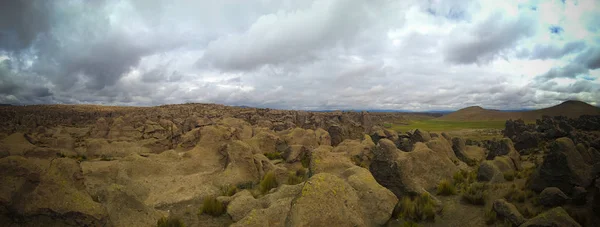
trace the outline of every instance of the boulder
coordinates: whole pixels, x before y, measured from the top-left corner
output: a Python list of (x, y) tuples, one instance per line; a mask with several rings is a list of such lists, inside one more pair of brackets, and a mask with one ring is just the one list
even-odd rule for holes
[(231, 200), (227, 206), (227, 214), (229, 214), (234, 222), (236, 222), (243, 218), (253, 209), (261, 207), (260, 201), (254, 198), (251, 193), (247, 190), (243, 190), (237, 193), (231, 197)]
[(331, 125), (327, 130), (330, 135), (331, 139), (331, 144), (332, 146), (336, 146), (348, 137), (347, 132), (339, 125)]
[(426, 143), (427, 147), (436, 152), (440, 155), (443, 155), (447, 157), (451, 160), (458, 160), (458, 159), (452, 148), (452, 144), (451, 144), (445, 139), (440, 137), (436, 137)]
[(413, 130), (415, 131), (409, 132), (410, 137), (413, 142), (427, 142), (432, 139), (431, 138), (430, 134), (427, 132), (417, 129)]
[(332, 147), (328, 146), (319, 146), (318, 148), (313, 150), (310, 159), (309, 169), (311, 174), (326, 173), (333, 174), (339, 176), (347, 169), (351, 167), (355, 166), (347, 155), (348, 154), (339, 152), (337, 153), (332, 152)]
[(307, 147), (308, 148), (315, 148), (319, 146), (319, 142), (314, 131), (310, 129), (294, 128), (287, 134), (283, 136), (282, 135), (283, 140), (288, 144), (286, 145), (302, 145)]
[(514, 226), (518, 226), (525, 222), (526, 220), (523, 216), (517, 209), (514, 205), (510, 203), (503, 199), (499, 199), (495, 201), (494, 200), (493, 206), (492, 204), (494, 210), (497, 214), (498, 215), (511, 222)]
[(260, 131), (254, 136), (251, 139), (244, 141), (254, 148), (254, 153), (260, 153), (260, 154), (276, 152), (283, 152), (287, 146), (283, 140), (282, 140), (276, 135), (270, 132), (264, 131)]
[(100, 118), (96, 120), (95, 125), (93, 125), (90, 131), (90, 137), (95, 138), (106, 138), (110, 129), (108, 121), (104, 118)]
[(197, 146), (196, 145), (200, 139), (201, 133), (200, 135), (201, 129), (202, 128), (195, 128), (191, 130), (182, 135), (181, 138), (179, 145), (180, 147), (185, 148), (191, 148), (195, 146)]
[(299, 184), (297, 185), (282, 185), (273, 192), (266, 195), (258, 199), (259, 206), (255, 207), (248, 212), (247, 215), (232, 225), (232, 227), (239, 226), (254, 226), (258, 227), (267, 226), (283, 227), (287, 223), (285, 223), (290, 211), (293, 199), (300, 195), (302, 189), (305, 184)]
[(371, 139), (371, 136), (365, 135), (362, 141), (347, 139), (345, 140), (337, 146), (333, 148), (332, 152), (337, 153), (344, 153), (355, 163), (353, 164), (359, 165), (363, 167), (368, 167), (373, 159), (373, 150), (375, 147), (375, 145)]
[[(3, 182), (0, 188), (0, 203), (13, 213), (8, 216), (15, 217), (22, 217), (20, 225), (33, 226), (49, 225), (54, 226), (76, 225), (87, 226), (105, 226), (108, 220), (106, 211), (100, 203), (95, 202), (85, 189), (82, 171), (76, 160), (65, 158), (58, 158), (51, 161), (31, 160), (15, 156), (0, 159), (0, 166), (3, 170), (0, 174), (0, 178)], [(3, 224), (11, 226), (11, 222)]]
[(485, 149), (475, 146), (466, 146), (466, 142), (464, 138), (460, 137), (454, 137), (456, 138), (452, 138), (452, 149), (456, 157), (460, 160), (470, 165), (476, 164), (482, 160), (485, 153)]
[(548, 187), (543, 190), (539, 195), (539, 202), (540, 204), (545, 206), (550, 207), (560, 206), (565, 204), (569, 198), (567, 195), (562, 192), (559, 188), (555, 187)]
[(586, 203), (587, 191), (586, 189), (582, 187), (576, 186), (575, 188), (574, 186), (573, 192), (571, 198), (572, 203), (576, 205), (583, 205)]
[(310, 157), (311, 153), (310, 150), (306, 147), (302, 145), (291, 145), (283, 152), (282, 157), (284, 158), (286, 162), (290, 163), (297, 162), (306, 157)]
[(486, 160), (480, 164), (477, 174), (477, 179), (478, 181), (482, 181), (494, 183), (504, 182), (505, 181), (504, 176), (502, 172), (492, 161)]
[(342, 176), (350, 186), (355, 189), (358, 196), (362, 212), (370, 225), (371, 226), (383, 226), (390, 218), (395, 206), (398, 202), (398, 198), (389, 190), (378, 183), (367, 169), (356, 166), (343, 171)]
[(519, 226), (522, 227), (558, 227), (556, 226), (565, 227), (580, 227), (580, 225), (574, 220), (569, 215), (562, 207), (556, 207), (540, 214), (535, 217), (528, 220)]
[(355, 191), (348, 183), (332, 174), (324, 173), (313, 175), (303, 186), (301, 195), (293, 201), (286, 225), (293, 226), (368, 226), (365, 222), (361, 207), (359, 203), (359, 197)]
[(253, 135), (253, 130), (250, 124), (242, 119), (227, 117), (221, 120), (220, 123), (230, 128), (232, 135), (233, 139), (244, 140), (250, 139)]
[(221, 181), (226, 184), (235, 185), (251, 181), (256, 182), (260, 179), (260, 175), (254, 161), (254, 155), (250, 146), (242, 141), (238, 140), (234, 140), (221, 148), (220, 152), (223, 156), (225, 160), (225, 170), (222, 172)]
[(486, 160), (492, 160), (497, 156), (509, 156), (512, 161), (515, 168), (515, 169), (520, 170), (522, 169), (521, 164), (520, 155), (515, 149), (513, 144), (511, 140), (507, 138), (504, 138), (497, 142), (492, 142), (488, 148), (489, 150)]
[(451, 179), (453, 175), (458, 169), (448, 157), (441, 155), (430, 149), (424, 143), (415, 143), (415, 149), (411, 152), (403, 152), (397, 149), (391, 140), (382, 139), (374, 150), (375, 155), (373, 161), (370, 166), (370, 170), (378, 183), (389, 189), (398, 197), (409, 195), (416, 195), (421, 194), (427, 190), (432, 190), (436, 187), (438, 182), (443, 179)]
[(321, 145), (331, 146), (331, 137), (329, 133), (321, 128), (319, 128), (315, 130), (315, 134), (318, 141), (318, 144)]
[(548, 187), (556, 187), (565, 193), (571, 194), (573, 190), (573, 186), (577, 186), (586, 187), (590, 185), (591, 177), (591, 166), (585, 163), (579, 152), (577, 152), (574, 143), (568, 138), (559, 138), (553, 142), (550, 146), (549, 152), (546, 155), (542, 164), (530, 177), (529, 188), (537, 192), (540, 192)]

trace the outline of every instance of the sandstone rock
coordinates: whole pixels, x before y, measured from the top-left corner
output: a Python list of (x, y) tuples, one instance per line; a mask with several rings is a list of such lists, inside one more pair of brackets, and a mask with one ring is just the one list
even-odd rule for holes
[(385, 224), (390, 218), (395, 206), (398, 202), (397, 197), (389, 190), (378, 183), (367, 169), (356, 166), (348, 169), (343, 172), (342, 175), (349, 185), (355, 189), (359, 198), (359, 203), (362, 207), (362, 211), (371, 226), (380, 226)]
[(451, 160), (458, 160), (458, 159), (452, 148), (452, 144), (448, 143), (449, 142), (444, 139), (439, 137), (436, 137), (426, 143), (427, 147), (434, 151), (440, 155), (443, 155), (447, 157)]
[(525, 222), (526, 220), (523, 216), (517, 209), (514, 205), (510, 203), (503, 199), (499, 199), (499, 200), (494, 201), (493, 206), (494, 211), (500, 216), (510, 221), (513, 225), (518, 226)]
[(309, 149), (302, 145), (290, 145), (282, 155), (283, 157), (288, 163), (297, 162), (306, 157), (310, 157), (311, 153)]
[(293, 128), (288, 134), (283, 136), (284, 141), (289, 145), (302, 145), (307, 147), (308, 148), (315, 148), (319, 146), (319, 144), (314, 131), (309, 129)]
[(272, 193), (266, 195), (258, 200), (260, 205), (260, 206), (253, 209), (243, 218), (230, 226), (255, 226), (259, 227), (266, 226), (285, 226), (286, 218), (288, 217), (292, 202), (301, 192), (303, 184), (299, 184), (297, 185), (282, 185)]
[(254, 152), (262, 154), (267, 153), (278, 152), (282, 152), (286, 150), (287, 146), (283, 140), (282, 140), (276, 135), (270, 132), (263, 131), (259, 132), (249, 140), (246, 140), (247, 143), (254, 148)]
[(251, 193), (247, 190), (243, 190), (237, 193), (233, 196), (231, 201), (227, 207), (227, 214), (229, 214), (234, 222), (236, 222), (243, 218), (253, 209), (259, 208), (261, 205), (259, 201), (253, 197)]
[(366, 226), (360, 206), (358, 202), (359, 198), (354, 189), (347, 183), (343, 180), (333, 175), (326, 173), (321, 173), (313, 176), (305, 183), (302, 189), (301, 195), (292, 202), (290, 213), (288, 217), (287, 224), (291, 226)]
[(315, 134), (318, 141), (318, 144), (321, 145), (331, 146), (331, 137), (328, 132), (322, 129), (323, 128), (319, 128), (315, 130)]
[(520, 155), (515, 149), (513, 144), (511, 140), (507, 138), (504, 138), (497, 142), (498, 143), (493, 143), (489, 148), (489, 152), (487, 156), (488, 161), (489, 160), (493, 160), (496, 156), (509, 156), (512, 161), (515, 168), (515, 169), (520, 170), (522, 169), (521, 164)]
[(368, 167), (370, 164), (374, 156), (373, 151), (375, 145), (371, 139), (371, 136), (365, 135), (362, 141), (346, 139), (341, 143), (337, 146), (333, 148), (332, 152), (337, 153), (343, 152), (357, 165), (364, 167)]
[(197, 146), (196, 145), (200, 139), (201, 133), (200, 135), (201, 129), (202, 128), (195, 128), (191, 130), (182, 135), (179, 145), (180, 147), (185, 148), (191, 148), (195, 146)]
[(310, 159), (309, 169), (311, 174), (326, 173), (333, 174), (339, 176), (347, 169), (354, 166), (354, 165), (345, 153), (336, 153), (332, 152), (332, 147), (328, 146), (319, 146), (318, 148), (313, 150)]
[(236, 118), (226, 117), (221, 120), (220, 123), (224, 124), (232, 129), (232, 134), (233, 138), (240, 140), (245, 140), (249, 139), (253, 136), (253, 132), (252, 128), (249, 123), (241, 119)]
[(109, 126), (109, 124), (105, 118), (99, 118), (96, 122), (94, 126), (92, 128), (90, 132), (90, 137), (97, 138), (106, 138), (110, 129)]
[(562, 192), (559, 188), (555, 187), (550, 187), (546, 188), (540, 193), (539, 198), (539, 203), (545, 206), (550, 207), (560, 206), (565, 204), (569, 198), (567, 195)]
[(586, 187), (590, 185), (591, 175), (591, 167), (584, 162), (579, 152), (577, 152), (573, 143), (569, 138), (559, 138), (550, 145), (550, 150), (546, 155), (542, 164), (534, 173), (530, 178), (529, 187), (533, 190), (539, 192), (548, 187), (557, 187), (562, 191), (568, 194), (572, 193), (573, 186), (579, 186)]
[(470, 165), (471, 165), (475, 164), (479, 162), (484, 158), (482, 158), (485, 152), (482, 148), (475, 146), (466, 146), (466, 143), (464, 138), (460, 137), (456, 137), (452, 139), (452, 150), (453, 150), (456, 157), (460, 160)]
[(486, 160), (480, 164), (477, 174), (477, 180), (480, 181), (492, 182), (493, 183), (504, 182), (505, 180), (502, 172), (492, 161)]
[(410, 133), (409, 134), (413, 142), (427, 142), (432, 139), (431, 138), (430, 134), (427, 132), (423, 131), (419, 129), (416, 129)]
[(331, 144), (332, 146), (336, 146), (340, 143), (347, 138), (347, 134), (341, 126), (337, 125), (332, 125), (327, 130), (330, 135), (331, 139)]
[(222, 174), (222, 182), (226, 184), (235, 185), (246, 182), (250, 181), (257, 182), (260, 177), (259, 172), (255, 164), (252, 149), (249, 145), (239, 140), (235, 140), (222, 147), (220, 151), (225, 159), (225, 168)]
[(445, 179), (451, 179), (453, 174), (458, 169), (449, 158), (438, 154), (430, 149), (424, 143), (416, 143), (414, 151), (410, 152), (403, 152), (395, 148), (394, 144), (390, 140), (382, 139), (375, 150), (375, 157), (370, 166), (370, 170), (377, 182), (389, 189), (398, 197), (409, 195), (417, 195), (423, 193), (428, 189), (431, 190), (435, 188), (440, 180)]
[(7, 154), (12, 155), (17, 155), (21, 156), (28, 151), (33, 149), (36, 147), (28, 141), (23, 133), (14, 133), (1, 140), (0, 143), (0, 147), (4, 147), (3, 148)]
[(557, 207), (542, 213), (535, 217), (524, 222), (520, 227), (553, 227), (557, 226), (564, 227), (580, 227), (580, 225), (574, 220), (568, 214), (562, 207)]

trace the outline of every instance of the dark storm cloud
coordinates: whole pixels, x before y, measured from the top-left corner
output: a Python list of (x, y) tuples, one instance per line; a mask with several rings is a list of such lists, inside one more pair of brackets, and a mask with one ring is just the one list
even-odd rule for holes
[(49, 8), (53, 1), (23, 0), (4, 0), (0, 2), (0, 49), (15, 50), (19, 50), (30, 46), (40, 33), (46, 32), (50, 26), (49, 22), (50, 20)]
[(457, 29), (453, 34), (454, 36), (452, 41), (446, 44), (445, 53), (446, 60), (453, 63), (466, 64), (490, 61), (499, 55), (503, 51), (514, 47), (517, 41), (533, 34), (532, 20), (523, 17), (515, 20), (505, 19), (499, 14), (495, 14), (484, 21), (476, 25), (471, 31), (467, 31), (467, 37), (464, 37), (465, 30)]
[(600, 68), (600, 48), (596, 47), (598, 48), (590, 48), (586, 51), (576, 57), (575, 62), (578, 62), (582, 64), (591, 70)]
[(541, 89), (547, 91), (558, 92), (562, 93), (575, 94), (584, 92), (588, 92), (593, 93), (600, 92), (600, 85), (584, 80), (579, 80), (575, 82), (570, 84), (560, 84), (556, 82), (552, 81), (547, 82), (538, 87)]
[(539, 81), (544, 81), (549, 79), (560, 78), (574, 78), (578, 76), (588, 74), (590, 70), (592, 70), (600, 68), (600, 48), (588, 48), (587, 50), (581, 53), (572, 61), (564, 67), (557, 67), (553, 68), (546, 73), (538, 76), (535, 78)]

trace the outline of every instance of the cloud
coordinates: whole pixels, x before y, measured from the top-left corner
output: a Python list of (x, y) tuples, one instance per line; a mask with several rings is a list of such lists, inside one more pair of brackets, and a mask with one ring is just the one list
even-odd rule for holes
[(444, 53), (446, 60), (453, 63), (466, 64), (480, 62), (488, 62), (499, 56), (504, 51), (510, 49), (520, 40), (529, 36), (534, 32), (531, 19), (524, 17), (513, 19), (508, 19), (500, 14), (494, 14), (485, 20), (473, 26), (473, 28), (466, 31), (461, 27), (454, 29), (451, 35), (452, 39), (446, 44)]
[(574, 41), (565, 44), (561, 47), (556, 45), (535, 45), (532, 51), (527, 50), (518, 54), (522, 57), (526, 57), (530, 59), (543, 59), (541, 60), (560, 58), (564, 56), (584, 50), (586, 46), (584, 41)]
[(28, 0), (20, 0), (18, 1), (0, 1), (0, 49), (19, 50), (30, 46), (35, 39), (42, 33), (47, 32), (50, 27), (49, 23), (50, 19), (49, 9), (52, 5), (52, 1)]

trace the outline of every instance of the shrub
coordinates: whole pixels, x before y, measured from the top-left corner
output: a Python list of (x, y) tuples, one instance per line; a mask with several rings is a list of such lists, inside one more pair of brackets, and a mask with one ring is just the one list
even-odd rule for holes
[(435, 207), (433, 201), (428, 193), (424, 193), (417, 197), (419, 198), (412, 199), (408, 197), (403, 197), (403, 199), (398, 203), (394, 212), (396, 217), (408, 220), (416, 221), (427, 220), (431, 221), (435, 219)]
[(220, 216), (225, 213), (226, 208), (225, 207), (225, 206), (214, 197), (206, 197), (204, 199), (202, 208), (199, 210), (199, 214), (207, 214), (215, 217)]
[(288, 177), (287, 184), (290, 185), (295, 185), (300, 183), (304, 181), (304, 178), (302, 176), (298, 176), (297, 174), (293, 172), (289, 172)]
[(77, 160), (79, 162), (85, 161), (87, 160), (87, 156), (85, 155), (73, 155), (68, 158), (71, 158)]
[(101, 155), (101, 159), (99, 160), (104, 161), (110, 161), (114, 160), (114, 158), (107, 155)]
[(497, 215), (495, 211), (492, 209), (490, 209), (486, 211), (484, 215), (485, 215), (485, 222), (487, 225), (491, 225), (495, 223), (497, 219)]
[(251, 181), (248, 182), (240, 183), (236, 185), (236, 189), (237, 188), (241, 190), (246, 189), (253, 189), (254, 187), (254, 183)]
[(527, 193), (521, 190), (519, 190), (515, 187), (511, 187), (507, 193), (504, 196), (505, 199), (510, 202), (517, 202), (524, 203), (527, 197)]
[(275, 188), (278, 186), (278, 183), (276, 179), (275, 174), (271, 171), (267, 173), (266, 173), (260, 183), (260, 190), (263, 194), (267, 193), (270, 189)]
[(416, 227), (420, 226), (416, 223), (411, 221), (408, 221), (404, 222), (402, 226), (405, 227)]
[(515, 172), (513, 171), (506, 171), (508, 172), (504, 172), (504, 179), (508, 181), (513, 181), (515, 177)]
[(304, 168), (309, 168), (310, 162), (310, 157), (309, 155), (305, 153), (302, 157), (301, 159), (301, 163)]
[(231, 196), (238, 192), (238, 188), (235, 186), (227, 184), (220, 187), (221, 193), (224, 196)]
[(477, 182), (471, 184), (462, 195), (462, 198), (466, 201), (474, 205), (485, 205), (487, 196), (487, 185)]
[(64, 158), (67, 156), (62, 153), (58, 152), (57, 151), (56, 156), (60, 158)]
[(157, 227), (185, 227), (184, 223), (179, 219), (170, 217), (169, 218), (163, 217), (157, 221)]
[(281, 153), (279, 152), (268, 152), (264, 154), (269, 160), (282, 159)]
[(452, 195), (456, 194), (456, 189), (453, 184), (446, 180), (441, 180), (437, 187), (437, 194), (440, 195), (446, 195), (444, 196)]
[(462, 170), (459, 171), (455, 172), (453, 176), (454, 184), (457, 185), (455, 184), (465, 183), (466, 179), (467, 180), (469, 172)]

